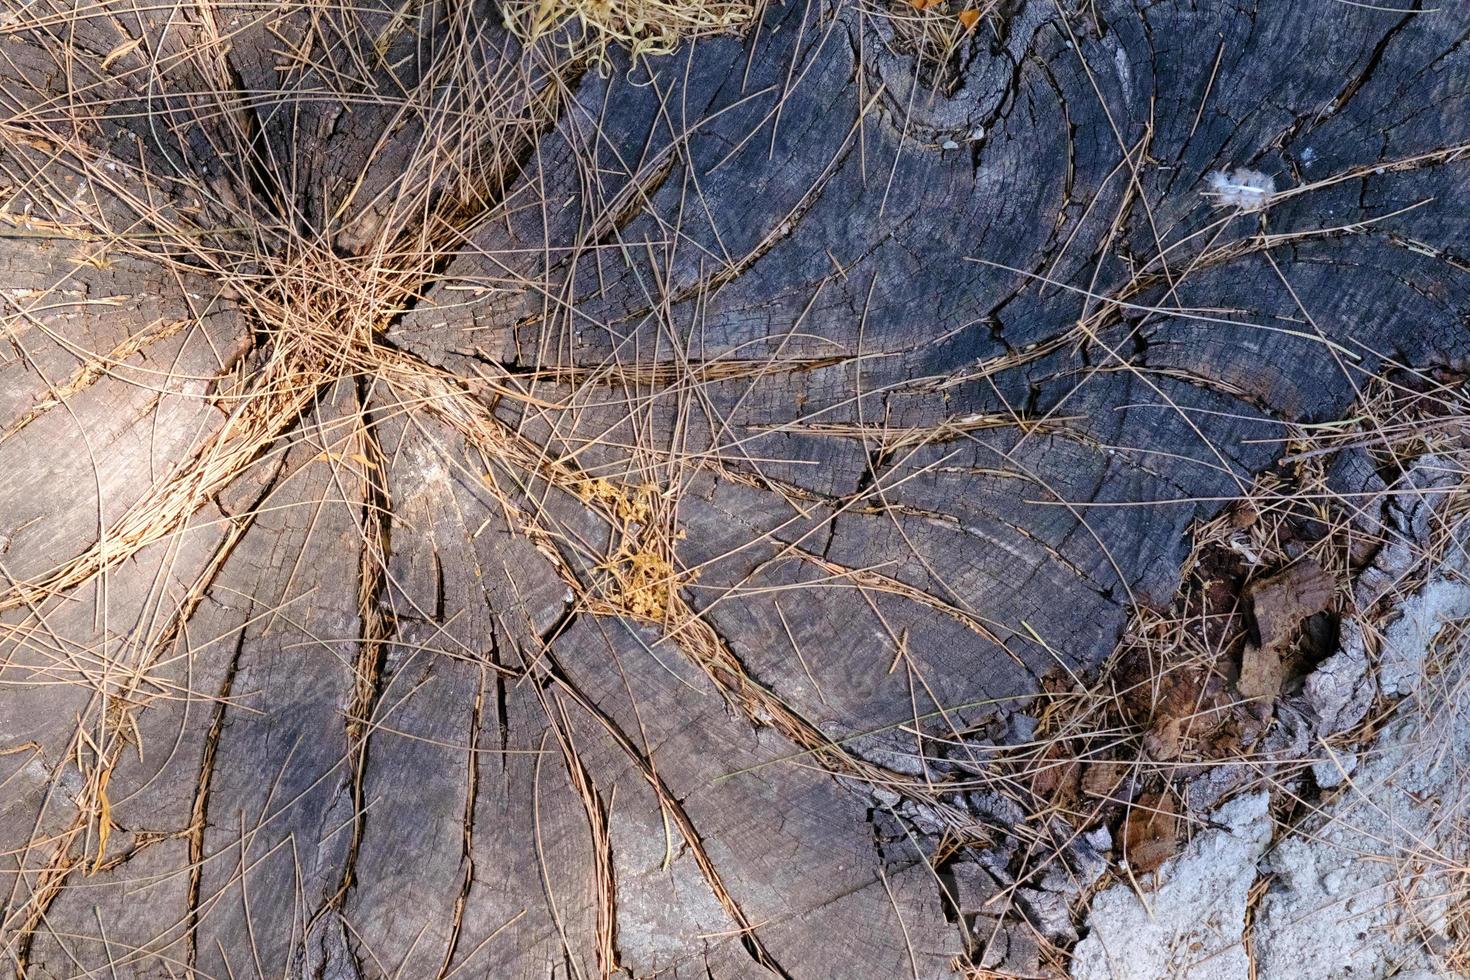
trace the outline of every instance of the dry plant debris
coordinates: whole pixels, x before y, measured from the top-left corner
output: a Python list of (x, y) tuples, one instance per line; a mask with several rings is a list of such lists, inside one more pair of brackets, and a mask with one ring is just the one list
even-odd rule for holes
[(889, 0), (890, 6), (875, 13), (891, 26), (893, 48), (913, 59), (931, 75), (936, 86), (951, 86), (956, 79), (960, 54), (965, 42), (978, 34), (987, 21), (1001, 17), (999, 0)]
[[(1094, 677), (1052, 679), (1030, 710), (1036, 726), (986, 753), (998, 771), (1011, 773), (1001, 789), (1030, 823), (1061, 820), (1060, 829), (1020, 850), (1005, 850), (1014, 915), (1039, 926), (1063, 948), (1076, 933), (1065, 917), (1040, 917), (1029, 887), (1046, 893), (1059, 868), (1078, 867), (1073, 849), (1084, 833), (1099, 833), (1116, 847), (1110, 876), (1079, 876), (1062, 906), (1081, 916), (1100, 882), (1121, 881), (1121, 894), (1141, 893), (1141, 916), (1154, 900), (1191, 902), (1188, 883), (1155, 878), (1197, 833), (1209, 834), (1220, 801), (1250, 790), (1271, 813), (1264, 828), (1236, 829), (1258, 858), (1269, 840), (1319, 813), (1317, 800), (1341, 791), (1343, 767), (1357, 765), (1354, 747), (1370, 742), (1405, 703), (1398, 676), (1421, 676), (1423, 665), (1391, 666), (1393, 648), (1422, 646), (1433, 629), (1407, 597), (1432, 567), (1454, 553), (1466, 529), (1466, 488), (1470, 483), (1470, 429), (1462, 376), (1452, 372), (1398, 373), (1370, 380), (1345, 420), (1296, 433), (1280, 462), (1216, 517), (1196, 527), (1181, 587), (1167, 611), (1138, 608), (1114, 656)], [(1325, 713), (1321, 678), (1365, 634), (1384, 637), (1382, 693), (1363, 701), (1357, 714)], [(1147, 956), (1131, 963), (1115, 928), (1107, 928), (1109, 949), (1087, 946), (1087, 976), (1150, 976)], [(1179, 970), (1197, 956), (1216, 962), (1223, 951), (1207, 942), (1167, 953)], [(1406, 909), (1429, 908), (1435, 936), (1446, 932), (1443, 914), (1406, 897)], [(1128, 920), (1116, 895), (1092, 914)], [(1334, 682), (1355, 691), (1377, 683), (1371, 673)], [(1345, 851), (1316, 858), (1353, 866), (1354, 856)], [(1251, 960), (1233, 948), (1225, 959), (1244, 968)], [(1416, 618), (1407, 631), (1394, 623), (1401, 613)], [(1178, 875), (1214, 874), (1185, 863)], [(1277, 956), (1291, 956), (1288, 940), (1273, 947)], [(1215, 839), (1202, 854), (1228, 846)]]
[(530, 44), (549, 37), (573, 58), (588, 58), (596, 64), (606, 64), (612, 50), (624, 49), (631, 60), (669, 54), (684, 40), (737, 32), (751, 25), (760, 15), (761, 3), (744, 0), (508, 0), (500, 6), (506, 27)]

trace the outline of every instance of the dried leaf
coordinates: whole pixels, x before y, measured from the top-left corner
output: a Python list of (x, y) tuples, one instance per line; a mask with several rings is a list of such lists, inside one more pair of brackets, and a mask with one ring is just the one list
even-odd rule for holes
[(1127, 774), (1128, 769), (1127, 765), (1118, 761), (1106, 760), (1093, 763), (1087, 766), (1082, 783), (1083, 792), (1088, 797), (1107, 799), (1113, 798)]
[(1145, 874), (1153, 871), (1179, 850), (1179, 824), (1176, 805), (1171, 795), (1159, 793), (1150, 793), (1143, 796), (1129, 810), (1123, 830), (1123, 856), (1135, 874)]
[(107, 786), (110, 779), (111, 769), (102, 772), (98, 780), (97, 794), (99, 807), (97, 853), (89, 874), (96, 874), (101, 867), (105, 858), (106, 848), (112, 827), (110, 800), (107, 793)]
[(957, 14), (958, 19), (967, 31), (974, 30), (980, 19), (980, 14), (978, 10), (974, 9), (966, 9)]
[(1033, 790), (1041, 797), (1059, 806), (1068, 806), (1075, 800), (1080, 789), (1080, 765), (1076, 758), (1070, 755), (1068, 743), (1055, 743), (1047, 748), (1043, 754), (1040, 768), (1036, 771), (1032, 785)]
[(1179, 717), (1162, 714), (1155, 718), (1153, 726), (1144, 736), (1144, 748), (1149, 757), (1157, 761), (1168, 761), (1178, 758), (1181, 752), (1182, 728), (1182, 721)]

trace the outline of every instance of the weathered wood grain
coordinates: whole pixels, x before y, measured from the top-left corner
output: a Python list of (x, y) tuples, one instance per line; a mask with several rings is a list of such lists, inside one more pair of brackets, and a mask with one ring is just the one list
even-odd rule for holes
[[(0, 949), (14, 976), (919, 978), (955, 975), (967, 950), (935, 847), (946, 832), (979, 841), (998, 817), (957, 782), (964, 738), (1019, 708), (1048, 674), (1091, 670), (1109, 654), (1135, 605), (1162, 605), (1175, 590), (1191, 523), (1215, 513), (1278, 457), (1287, 424), (1337, 419), (1365, 379), (1391, 365), (1470, 367), (1470, 21), (1452, 4), (1392, 11), (1370, 4), (1001, 3), (940, 76), (900, 48), (884, 7), (854, 2), (771, 4), (745, 36), (710, 38), (638, 64), (567, 65), (510, 37), (492, 3), (274, 7), (216, 2), (144, 10), (108, 1), (82, 12), (55, 2), (0, 9)], [(134, 548), (108, 530), (161, 481), (210, 457), (262, 377), (311, 385), (160, 538)], [(673, 617), (638, 616), (614, 580), (626, 547), (664, 546), (680, 588), (662, 598)], [(288, 272), (336, 300), (323, 324), (250, 308), (239, 285)], [(1202, 194), (1209, 171), (1241, 166), (1272, 174), (1279, 195), (1262, 215), (1223, 211)], [(350, 349), (315, 374), (270, 373), (312, 329)], [(157, 183), (67, 190), (108, 159)], [(89, 555), (102, 572), (52, 595), (42, 586)], [(202, 243), (123, 247), (163, 228)], [(447, 133), (453, 166), (424, 166)], [(892, 798), (933, 803), (900, 819)], [(406, 281), (373, 294), (382, 267)]]

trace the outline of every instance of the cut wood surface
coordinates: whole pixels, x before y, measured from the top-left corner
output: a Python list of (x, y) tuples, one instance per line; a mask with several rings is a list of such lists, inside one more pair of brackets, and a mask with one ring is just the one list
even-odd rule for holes
[[(1049, 677), (1086, 676), (1113, 651), (1133, 610), (1168, 604), (1195, 524), (1244, 494), (1299, 427), (1343, 419), (1368, 379), (1392, 369), (1470, 369), (1470, 18), (1460, 5), (1004, 0), (972, 18), (882, 0), (786, 1), (664, 54), (577, 47), (578, 22), (526, 43), (482, 0), (366, 4), (0, 0), (0, 948), (15, 977), (943, 977), (978, 968), (945, 862), (1008, 828), (977, 790), (990, 786), (978, 735), (1022, 707)], [(1250, 169), (1272, 179), (1259, 209), (1211, 195), (1211, 174)], [(950, 38), (943, 60), (913, 38), (915, 24)]]

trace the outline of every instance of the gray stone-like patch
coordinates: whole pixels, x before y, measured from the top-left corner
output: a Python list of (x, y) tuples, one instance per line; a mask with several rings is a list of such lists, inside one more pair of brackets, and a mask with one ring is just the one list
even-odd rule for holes
[(1464, 613), (1468, 592), (1462, 584), (1438, 576), (1408, 602), (1406, 613), (1388, 632), (1405, 639), (1412, 634), (1415, 652), (1403, 660), (1417, 669), (1396, 674), (1401, 688), (1418, 692), (1400, 708), (1399, 717), (1356, 757), (1356, 764), (1342, 766), (1343, 793), (1297, 833), (1282, 841), (1262, 864), (1275, 877), (1257, 912), (1255, 943), (1261, 977), (1296, 976), (1301, 962), (1314, 963), (1313, 976), (1324, 979), (1399, 976), (1418, 970), (1447, 977), (1436, 955), (1448, 941), (1450, 899), (1458, 884), (1450, 872), (1465, 856), (1465, 837), (1460, 824), (1469, 790), (1462, 761), (1470, 750), (1470, 695), (1463, 687), (1468, 675), (1462, 663), (1434, 676), (1422, 675), (1425, 653), (1441, 625)]
[[(1318, 787), (1343, 789), (1316, 814), (1272, 846), (1266, 792), (1236, 798), (1216, 811), (1210, 828), (1160, 870), (1160, 885), (1140, 899), (1129, 884), (1116, 884), (1099, 894), (1090, 907), (1089, 934), (1076, 948), (1071, 974), (1078, 980), (1186, 977), (1192, 980), (1248, 980), (1251, 967), (1242, 938), (1248, 891), (1261, 874), (1271, 874), (1271, 885), (1254, 912), (1253, 933), (1255, 977), (1348, 980), (1453, 976), (1440, 957), (1450, 942), (1451, 903), (1461, 882), (1451, 872), (1466, 861), (1466, 837), (1460, 825), (1470, 791), (1463, 760), (1470, 756), (1470, 674), (1461, 649), (1439, 662), (1432, 654), (1446, 625), (1470, 617), (1470, 560), (1451, 560), (1397, 605), (1371, 656), (1364, 631), (1354, 619), (1345, 623), (1342, 647), (1308, 679), (1304, 693), (1323, 757), (1312, 769)], [(1370, 744), (1355, 751), (1328, 750), (1323, 740), (1360, 722), (1377, 692), (1403, 698), (1392, 721)]]
[(1271, 840), (1267, 793), (1260, 792), (1230, 800), (1212, 816), (1215, 827), (1197, 835), (1182, 853), (1164, 864), (1157, 874), (1161, 885), (1144, 895), (1148, 906), (1126, 882), (1103, 890), (1091, 903), (1090, 933), (1073, 954), (1072, 973), (1077, 980), (1155, 980), (1162, 977), (1188, 977), (1195, 980), (1247, 980), (1249, 965), (1242, 940), (1248, 892), (1256, 878), (1256, 865)]

